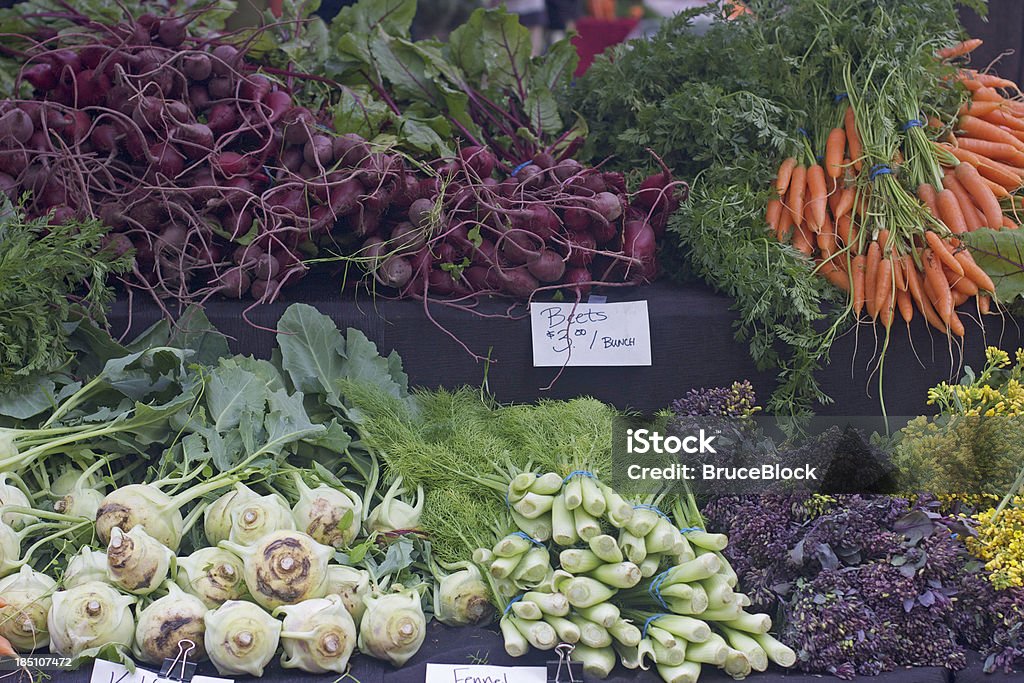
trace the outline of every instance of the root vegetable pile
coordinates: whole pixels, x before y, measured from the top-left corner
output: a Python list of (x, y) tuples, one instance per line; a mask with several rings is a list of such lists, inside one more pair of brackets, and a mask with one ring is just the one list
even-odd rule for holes
[(373, 194), (374, 182), (359, 183), (354, 166), (364, 158), (353, 159), (345, 176), (328, 175), (339, 149), (307, 109), (295, 106), (289, 91), (246, 64), (244, 48), (186, 38), (187, 17), (147, 15), (115, 26), (85, 29), (35, 47), (20, 74), (34, 89), (33, 100), (7, 100), (0, 107), (0, 185), (10, 196), (31, 193), (27, 209), (34, 215), (50, 214), (56, 223), (74, 218), (99, 218), (110, 227), (109, 248), (121, 253), (134, 249), (137, 263), (128, 283), (159, 298), (183, 302), (202, 301), (216, 292), (234, 298), (274, 299), (281, 287), (299, 280), (307, 270), (301, 261), (317, 236), (331, 229), (340, 215), (351, 210), (360, 196)]
[(427, 299), (446, 298), (455, 305), (470, 304), (481, 294), (498, 294), (522, 300), (530, 299), (535, 292), (563, 287), (581, 297), (593, 286), (633, 284), (650, 281), (657, 275), (656, 240), (663, 234), (668, 217), (685, 197), (685, 183), (673, 182), (667, 169), (647, 179), (634, 194), (627, 193), (623, 175), (584, 166), (570, 159), (558, 162), (541, 153), (500, 181), (495, 177), (496, 155), (484, 147), (462, 147), (457, 157), (434, 163), (433, 176), (418, 184), (429, 192), (409, 204), (392, 205), (381, 227), (377, 221), (357, 223), (357, 233), (371, 233), (353, 258), (372, 273), (377, 283), (399, 290), (400, 296)]

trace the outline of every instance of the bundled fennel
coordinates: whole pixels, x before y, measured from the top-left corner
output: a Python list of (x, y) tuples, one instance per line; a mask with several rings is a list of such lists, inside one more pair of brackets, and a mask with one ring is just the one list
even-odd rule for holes
[[(520, 473), (509, 483), (507, 500), (518, 529), (490, 547), (476, 549), (473, 560), (485, 568), (492, 590), (504, 608), (500, 623), (508, 654), (520, 657), (532, 647), (547, 650), (564, 641), (576, 645), (572, 657), (583, 660), (586, 673), (601, 678), (608, 676), (618, 658), (626, 668), (647, 670), (653, 664), (663, 679), (672, 683), (696, 681), (704, 664), (718, 667), (737, 680), (767, 667), (769, 661), (788, 668), (795, 663), (795, 653), (770, 635), (771, 620), (767, 615), (746, 613), (749, 600), (736, 590), (737, 578), (721, 552), (728, 542), (724, 535), (705, 532), (693, 500), (675, 502), (672, 518), (651, 504), (631, 504), (589, 471), (577, 470), (568, 475)], [(557, 567), (549, 559), (557, 552)]]

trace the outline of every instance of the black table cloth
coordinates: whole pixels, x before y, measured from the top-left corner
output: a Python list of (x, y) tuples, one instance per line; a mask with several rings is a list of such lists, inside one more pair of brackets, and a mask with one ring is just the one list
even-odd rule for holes
[[(433, 388), (483, 384), (503, 402), (532, 402), (541, 397), (562, 398), (589, 395), (620, 407), (651, 411), (662, 408), (694, 387), (727, 385), (735, 380), (750, 379), (763, 403), (775, 388), (775, 372), (757, 372), (745, 344), (735, 342), (733, 328), (737, 318), (731, 300), (701, 285), (657, 284), (609, 293), (609, 301), (648, 300), (652, 341), (652, 367), (567, 368), (548, 390), (559, 369), (532, 367), (530, 322), (521, 306), (515, 319), (502, 317), (509, 305), (506, 301), (484, 302), (479, 311), (500, 317), (485, 317), (435, 304), (429, 309), (436, 322), (427, 319), (422, 302), (387, 300), (341, 290), (335, 282), (312, 276), (276, 303), (254, 307), (243, 320), (243, 311), (251, 302), (212, 300), (207, 303), (207, 316), (230, 338), (232, 351), (267, 358), (276, 343), (272, 329), (288, 304), (298, 300), (313, 305), (343, 327), (359, 327), (384, 353), (397, 349), (413, 384)], [(886, 407), (889, 416), (908, 416), (931, 412), (926, 406), (927, 389), (942, 380), (958, 378), (961, 370), (960, 351), (917, 319), (911, 327), (912, 346), (902, 323), (895, 323), (884, 370)], [(872, 416), (881, 414), (874, 364), (881, 341), (867, 325), (836, 340), (829, 361), (819, 374), (821, 384), (836, 402), (818, 408), (819, 414), (837, 416)], [(1020, 326), (1013, 319), (987, 316), (984, 329), (966, 319), (967, 337), (963, 345), (965, 362), (977, 369), (983, 363), (985, 344), (995, 344), (1011, 351), (1023, 342)], [(158, 315), (154, 307), (137, 300), (131, 317), (133, 335), (154, 322)], [(121, 299), (114, 308), (112, 323), (118, 333), (128, 325), (128, 303)], [(448, 333), (457, 336), (471, 351), (494, 360), (491, 364), (475, 360)]]
[[(399, 669), (363, 655), (356, 655), (352, 661), (352, 668), (347, 679), (359, 683), (423, 683), (428, 662), (444, 664), (486, 664), (498, 666), (545, 666), (546, 661), (558, 659), (553, 653), (533, 650), (524, 657), (512, 658), (505, 653), (502, 638), (496, 630), (479, 628), (452, 629), (434, 621), (429, 624), (426, 640), (416, 656)], [(950, 683), (956, 679), (953, 673), (941, 668), (903, 669), (873, 677), (857, 677), (857, 683)], [(234, 680), (268, 683), (331, 681), (337, 676), (316, 676), (293, 670), (282, 670), (276, 660), (265, 671), (262, 680), (239, 676)], [(772, 668), (766, 672), (753, 674), (747, 679), (756, 683), (811, 683), (815, 681), (840, 681), (832, 676), (816, 676)], [(606, 683), (662, 683), (655, 671), (630, 671), (618, 665)], [(58, 674), (52, 679), (61, 683), (88, 683), (91, 666), (78, 671)], [(700, 677), (701, 683), (731, 683), (733, 679), (714, 667), (705, 666)], [(198, 674), (216, 676), (216, 670), (207, 662), (198, 667)], [(1005, 683), (1008, 679), (1004, 678), (991, 683)]]

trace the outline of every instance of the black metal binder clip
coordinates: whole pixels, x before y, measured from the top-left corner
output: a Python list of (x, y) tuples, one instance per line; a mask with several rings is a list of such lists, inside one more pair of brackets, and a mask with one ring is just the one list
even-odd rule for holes
[(554, 648), (559, 657), (558, 661), (547, 661), (547, 683), (583, 683), (583, 663), (571, 661), (571, 653), (574, 649), (574, 645), (567, 643), (561, 643)]
[(159, 673), (160, 678), (183, 683), (189, 683), (195, 675), (197, 663), (188, 661), (188, 656), (196, 647), (194, 642), (188, 639), (184, 639), (178, 642), (178, 653), (174, 659), (165, 658)]

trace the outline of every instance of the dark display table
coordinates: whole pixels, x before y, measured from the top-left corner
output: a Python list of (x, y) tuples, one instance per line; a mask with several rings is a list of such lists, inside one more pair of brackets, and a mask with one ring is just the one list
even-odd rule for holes
[[(444, 664), (487, 664), (497, 666), (544, 666), (547, 660), (558, 658), (552, 653), (533, 650), (522, 658), (512, 658), (505, 653), (501, 636), (494, 630), (476, 628), (452, 629), (433, 621), (428, 627), (428, 634), (424, 644), (416, 656), (400, 669), (362, 655), (355, 656), (347, 679), (362, 683), (423, 683), (428, 662)], [(859, 683), (950, 683), (960, 677), (943, 668), (918, 668), (899, 670), (873, 677), (857, 677)], [(282, 670), (276, 661), (265, 670), (263, 679), (240, 677), (235, 680), (260, 680), (264, 683), (283, 683), (296, 680), (333, 681), (337, 676), (314, 676), (293, 670)], [(770, 669), (766, 672), (753, 674), (747, 679), (756, 683), (797, 683), (840, 679)], [(655, 671), (631, 671), (618, 666), (606, 681), (610, 683), (662, 683)], [(731, 683), (733, 679), (714, 667), (705, 666), (700, 677), (701, 683)], [(91, 666), (78, 671), (54, 676), (62, 683), (88, 683)], [(217, 676), (216, 671), (208, 662), (199, 666), (198, 674)], [(1011, 680), (1024, 681), (1024, 677), (991, 676), (992, 683), (1003, 683)], [(975, 677), (973, 681), (988, 680)]]
[[(603, 368), (566, 368), (550, 390), (545, 390), (557, 376), (558, 368), (533, 368), (529, 319), (521, 306), (516, 312), (519, 318), (483, 317), (441, 305), (430, 306), (434, 319), (479, 355), (494, 359), (489, 368), (485, 362), (475, 360), (455, 341), (425, 315), (423, 302), (386, 300), (345, 291), (324, 278), (309, 278), (277, 303), (255, 307), (244, 321), (241, 313), (250, 303), (217, 299), (207, 302), (206, 313), (219, 330), (230, 336), (232, 351), (268, 358), (275, 343), (272, 329), (288, 304), (303, 300), (331, 317), (342, 327), (358, 327), (386, 353), (397, 349), (414, 384), (431, 388), (482, 384), (486, 376), (489, 389), (503, 402), (531, 402), (543, 397), (560, 399), (588, 395), (620, 407), (649, 411), (663, 408), (691, 388), (727, 385), (735, 380), (750, 379), (763, 403), (775, 388), (775, 372), (757, 372), (745, 344), (735, 342), (732, 329), (737, 319), (730, 300), (701, 285), (680, 286), (666, 283), (609, 292), (609, 301), (647, 299), (650, 315), (653, 366), (649, 367)], [(890, 416), (909, 416), (925, 413), (927, 389), (942, 380), (959, 378), (961, 351), (918, 320), (911, 327), (912, 347), (904, 325), (895, 324), (885, 365), (886, 407)], [(819, 373), (820, 383), (836, 402), (819, 408), (820, 415), (871, 416), (880, 414), (874, 360), (882, 339), (875, 340), (873, 327), (863, 326), (835, 341), (830, 360)], [(982, 365), (985, 345), (994, 344), (1011, 351), (1024, 343), (1024, 336), (1015, 320), (989, 315), (984, 329), (965, 319), (964, 362), (976, 368)], [(155, 307), (138, 300), (132, 319), (132, 333), (137, 333), (158, 319)], [(128, 318), (126, 301), (117, 303), (111, 320), (116, 331), (124, 331)], [(480, 305), (479, 310), (499, 317), (507, 311), (508, 302), (492, 301)]]

